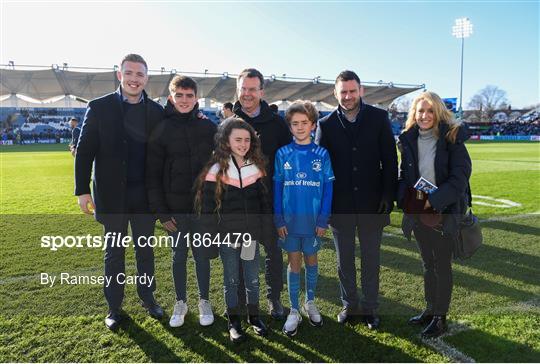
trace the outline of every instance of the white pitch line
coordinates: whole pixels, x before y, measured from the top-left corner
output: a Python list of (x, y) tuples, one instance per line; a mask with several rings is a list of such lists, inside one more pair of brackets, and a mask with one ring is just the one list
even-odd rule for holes
[[(421, 337), (420, 338), (423, 343), (448, 358), (453, 362), (464, 363), (473, 363), (477, 362), (473, 358), (458, 350), (458, 349), (447, 343), (442, 340), (446, 337), (455, 335), (461, 332), (470, 330), (470, 327), (464, 321), (458, 321), (454, 323), (449, 323), (449, 331), (437, 338), (430, 339)], [(533, 298), (533, 299), (526, 301), (515, 303), (506, 307), (510, 310), (527, 311), (533, 311), (540, 306), (538, 298)]]
[(422, 342), (444, 356), (450, 359), (451, 362), (460, 363), (475, 363), (476, 361), (472, 358), (463, 353), (454, 347), (444, 342), (441, 338), (431, 339), (424, 339), (423, 337)]
[(457, 321), (459, 322), (451, 323), (449, 325), (449, 329), (447, 333), (437, 338), (430, 339), (421, 337), (421, 341), (425, 344), (444, 356), (448, 358), (453, 362), (462, 363), (475, 363), (476, 361), (471, 357), (458, 350), (458, 349), (447, 343), (443, 341), (444, 337), (451, 336), (461, 332), (466, 331), (470, 329), (465, 323)]
[(522, 214), (505, 216), (489, 218), (480, 220), (481, 223), (485, 222), (502, 221), (512, 220), (516, 219), (520, 219), (531, 218), (540, 216), (540, 211), (535, 211), (537, 212)]
[[(480, 205), (495, 207), (502, 208), (506, 208), (519, 207), (523, 205), (520, 203), (505, 199), (500, 199), (494, 198), (490, 196), (474, 195), (472, 195), (473, 199), (473, 204)], [(479, 200), (486, 200), (490, 202), (481, 201), (477, 201)]]

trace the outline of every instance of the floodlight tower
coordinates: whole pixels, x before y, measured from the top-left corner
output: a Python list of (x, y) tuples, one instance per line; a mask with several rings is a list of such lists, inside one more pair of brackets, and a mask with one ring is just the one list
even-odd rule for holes
[(464, 39), (470, 37), (473, 31), (473, 24), (469, 20), (469, 18), (460, 18), (455, 20), (455, 24), (452, 29), (452, 35), (457, 38), (461, 39), (461, 64), (460, 87), (460, 92), (459, 103), (458, 118), (461, 118), (463, 113), (462, 108), (462, 98), (463, 76), (463, 69), (464, 47)]

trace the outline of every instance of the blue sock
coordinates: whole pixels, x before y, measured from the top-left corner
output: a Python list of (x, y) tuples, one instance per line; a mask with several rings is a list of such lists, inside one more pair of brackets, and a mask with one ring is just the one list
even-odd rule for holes
[(287, 276), (288, 292), (291, 305), (291, 308), (295, 308), (295, 309), (299, 310), (299, 301), (300, 279), (300, 273), (294, 273), (288, 268), (287, 272)]
[(318, 275), (318, 264), (316, 264), (311, 266), (306, 264), (305, 269), (305, 276), (306, 296), (306, 301), (315, 299), (315, 292), (317, 283)]

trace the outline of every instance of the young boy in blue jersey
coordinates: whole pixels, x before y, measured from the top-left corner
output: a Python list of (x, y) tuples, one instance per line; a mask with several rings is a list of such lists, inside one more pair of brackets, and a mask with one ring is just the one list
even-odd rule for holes
[(302, 319), (299, 306), (300, 274), (303, 256), (305, 263), (305, 303), (302, 307), (303, 311), (309, 318), (310, 323), (314, 326), (320, 327), (323, 323), (322, 317), (314, 302), (318, 273), (317, 253), (321, 244), (321, 237), (325, 234), (331, 209), (332, 189), (334, 177), (328, 151), (312, 142), (311, 132), (315, 129), (318, 113), (315, 107), (309, 102), (296, 101), (287, 109), (285, 117), (294, 137), (294, 141), (278, 150), (275, 159), (274, 188), (274, 218), (279, 237), (279, 244), (288, 254), (287, 282), (291, 309), (282, 331), (289, 336), (294, 336)]

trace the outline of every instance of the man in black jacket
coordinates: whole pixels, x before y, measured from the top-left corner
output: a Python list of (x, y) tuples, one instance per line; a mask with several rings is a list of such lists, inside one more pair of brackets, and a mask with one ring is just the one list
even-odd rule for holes
[[(358, 76), (353, 71), (343, 71), (337, 76), (334, 93), (340, 105), (336, 110), (320, 120), (316, 138), (317, 142), (329, 151), (335, 176), (331, 224), (338, 261), (338, 272), (340, 283), (341, 297), (344, 307), (338, 316), (338, 322), (345, 323), (352, 315), (357, 313), (360, 303), (362, 317), (364, 321), (370, 329), (378, 328), (380, 320), (377, 314), (378, 302), (380, 262), (380, 247), (383, 227), (390, 223), (389, 215), (393, 207), (394, 196), (397, 185), (397, 156), (394, 139), (387, 112), (362, 102), (363, 89)], [(361, 280), (363, 299), (359, 302), (357, 291), (355, 259), (355, 233), (357, 233), (361, 252)]]
[[(186, 286), (187, 274), (186, 267), (188, 252), (188, 243), (185, 239), (186, 234), (193, 233), (193, 221), (192, 217), (194, 194), (192, 188), (199, 174), (212, 155), (216, 125), (207, 118), (200, 118), (197, 100), (197, 84), (189, 77), (177, 75), (171, 81), (169, 85), (170, 94), (165, 109), (165, 118), (154, 130), (149, 141), (146, 171), (146, 179), (150, 209), (158, 218), (164, 227), (178, 244), (173, 247), (173, 261), (172, 266), (176, 297), (176, 301), (169, 323), (172, 328), (182, 326), (188, 309)], [(192, 246), (199, 292), (199, 321), (202, 326), (208, 326), (214, 322), (214, 318), (209, 300), (210, 264), (208, 250), (203, 247), (196, 248)]]
[[(288, 144), (292, 141), (292, 136), (288, 127), (283, 119), (271, 110), (268, 104), (262, 98), (264, 94), (264, 77), (258, 70), (250, 68), (242, 71), (238, 76), (237, 83), (238, 100), (235, 104), (233, 110), (236, 115), (250, 124), (255, 130), (260, 139), (263, 153), (267, 158), (268, 164), (266, 170), (267, 174), (264, 183), (271, 192), (274, 169), (274, 162), (276, 151), (281, 147)], [(267, 287), (267, 297), (271, 316), (276, 319), (282, 319), (284, 315), (284, 310), (280, 300), (280, 296), (283, 285), (283, 259), (281, 251), (277, 244), (277, 233), (274, 241), (262, 242), (266, 253), (265, 266), (265, 276)]]
[[(121, 85), (117, 91), (94, 100), (88, 104), (77, 149), (75, 164), (75, 190), (81, 210), (88, 214), (94, 213), (97, 221), (103, 224), (107, 245), (105, 255), (105, 276), (110, 283), (104, 285), (104, 291), (109, 307), (109, 313), (105, 320), (106, 326), (112, 330), (117, 328), (121, 319), (120, 310), (124, 295), (125, 248), (121, 243), (119, 235), (127, 236), (128, 223), (131, 227), (137, 262), (137, 291), (143, 305), (152, 317), (161, 318), (164, 312), (152, 296), (156, 286), (154, 276), (154, 257), (152, 248), (147, 245), (139, 247), (138, 241), (146, 242), (146, 238), (154, 233), (155, 219), (149, 212), (145, 184), (145, 164), (148, 135), (162, 118), (163, 110), (160, 105), (148, 98), (144, 90), (148, 77), (148, 68), (143, 58), (135, 54), (129, 54), (122, 60), (121, 69), (116, 73)], [(94, 170), (92, 196), (89, 184), (93, 164)]]

